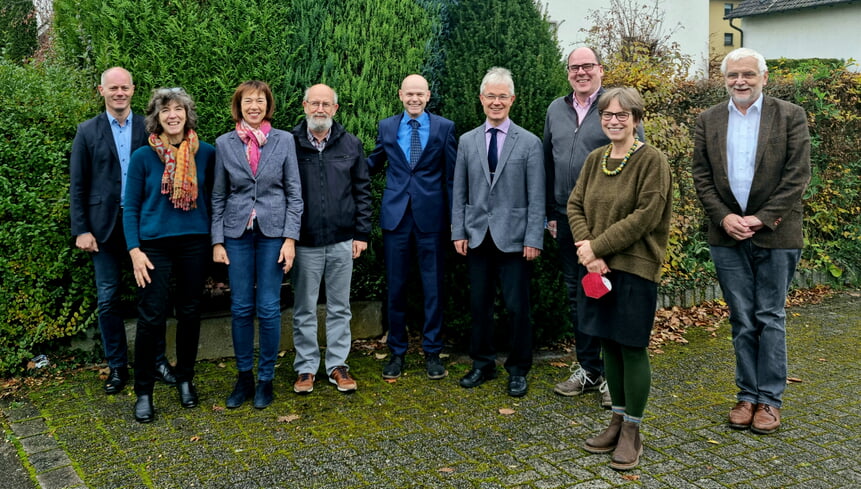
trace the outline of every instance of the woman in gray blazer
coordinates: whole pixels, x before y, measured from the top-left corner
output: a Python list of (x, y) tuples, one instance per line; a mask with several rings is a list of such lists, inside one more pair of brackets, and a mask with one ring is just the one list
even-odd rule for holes
[[(274, 366), (279, 347), (281, 332), (280, 290), (284, 274), (292, 268), (300, 228), (303, 205), (294, 141), (291, 134), (271, 127), (274, 101), (270, 88), (264, 81), (244, 81), (234, 92), (231, 103), (231, 112), (236, 125), (235, 130), (217, 137), (214, 183), (212, 195), (212, 227), (213, 261), (227, 265), (231, 292), (232, 334), (239, 378), (225, 404), (229, 408), (237, 408), (252, 396), (254, 408), (266, 408), (273, 400)], [(256, 390), (253, 374), (255, 312), (259, 322), (259, 352)]]

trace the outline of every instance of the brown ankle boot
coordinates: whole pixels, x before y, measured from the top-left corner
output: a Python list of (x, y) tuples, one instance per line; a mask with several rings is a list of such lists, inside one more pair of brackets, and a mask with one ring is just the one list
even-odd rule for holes
[(620, 430), (623, 420), (623, 415), (615, 413), (613, 413), (611, 420), (607, 428), (598, 435), (587, 439), (583, 445), (584, 450), (588, 452), (598, 454), (611, 452), (617, 446)]
[(610, 464), (611, 468), (618, 470), (629, 470), (635, 467), (639, 464), (639, 459), (643, 452), (643, 446), (641, 437), (639, 431), (640, 423), (622, 421), (619, 439)]

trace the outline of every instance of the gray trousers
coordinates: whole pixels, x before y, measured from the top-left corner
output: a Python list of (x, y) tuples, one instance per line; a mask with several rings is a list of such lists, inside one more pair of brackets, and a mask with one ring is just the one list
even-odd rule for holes
[(352, 239), (335, 244), (316, 247), (296, 246), (296, 254), (292, 271), (292, 277), (295, 295), (293, 313), (293, 336), (296, 353), (294, 368), (297, 373), (311, 373), (316, 375), (320, 365), (321, 356), (318, 341), (317, 303), (319, 296), (321, 281), (325, 282), (326, 306), (325, 331), (326, 335), (326, 353), (325, 364), (327, 376), (338, 366), (345, 366), (351, 345), (351, 328), (350, 289), (353, 263), (352, 254)]

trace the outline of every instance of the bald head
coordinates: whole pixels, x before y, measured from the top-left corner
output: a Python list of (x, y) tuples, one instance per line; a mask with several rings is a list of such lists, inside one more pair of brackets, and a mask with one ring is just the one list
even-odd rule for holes
[(333, 123), (333, 118), (338, 109), (337, 98), (336, 92), (329, 86), (322, 84), (317, 84), (310, 87), (306, 90), (303, 102), (303, 107), (308, 125), (308, 127), (312, 134), (321, 139), (328, 133)]
[(120, 67), (112, 67), (102, 73), (100, 83), (98, 87), (99, 94), (104, 98), (107, 111), (123, 125), (130, 111), (130, 102), (134, 92), (134, 88), (131, 75), (128, 71)]
[(413, 119), (418, 117), (423, 113), (430, 98), (430, 94), (428, 82), (423, 76), (416, 74), (411, 74), (404, 79), (398, 92), (399, 98), (402, 102), (407, 113)]

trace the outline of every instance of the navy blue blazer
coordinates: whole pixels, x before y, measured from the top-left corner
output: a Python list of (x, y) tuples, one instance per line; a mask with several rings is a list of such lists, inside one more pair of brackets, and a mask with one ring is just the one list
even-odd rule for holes
[(398, 144), (397, 137), (398, 127), (404, 114), (402, 113), (379, 121), (376, 146), (368, 158), (368, 166), (373, 172), (380, 171), (387, 160), (386, 181), (380, 212), (382, 230), (394, 230), (402, 219), (409, 204), (418, 229), (423, 232), (441, 232), (447, 229), (450, 221), (452, 184), (457, 153), (457, 146), (453, 121), (428, 113), (430, 118), (429, 139), (415, 168), (410, 169), (409, 158)]
[[(107, 241), (113, 231), (121, 207), (122, 171), (107, 114), (103, 113), (78, 125), (70, 157), (70, 214), (72, 235), (77, 236), (89, 232), (93, 234), (98, 243)], [(136, 114), (132, 114), (132, 130), (130, 154), (140, 147), (148, 145), (144, 117)]]

